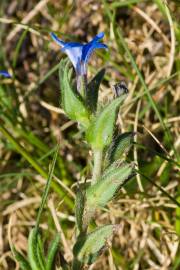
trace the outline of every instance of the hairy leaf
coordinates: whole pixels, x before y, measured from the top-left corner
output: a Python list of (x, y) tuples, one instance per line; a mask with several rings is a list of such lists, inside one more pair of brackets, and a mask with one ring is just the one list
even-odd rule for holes
[(72, 76), (72, 68), (70, 68), (69, 63), (69, 62), (62, 60), (61, 61), (59, 71), (60, 84), (61, 92), (62, 106), (65, 112), (70, 119), (77, 121), (80, 123), (85, 127), (87, 127), (89, 123), (89, 113), (85, 106), (83, 101), (81, 97), (73, 88), (71, 84)]
[(33, 270), (44, 270), (46, 269), (42, 267), (39, 261), (37, 250), (38, 248), (38, 242), (37, 235), (38, 237), (38, 232), (37, 228), (33, 228), (30, 233), (29, 235), (28, 242), (28, 257), (30, 265), (32, 269)]
[(113, 197), (118, 189), (124, 184), (127, 179), (129, 179), (133, 172), (133, 165), (131, 164), (127, 164), (125, 163), (118, 166), (117, 163), (113, 163), (104, 173), (101, 179), (93, 185), (88, 188), (87, 191), (87, 207), (90, 209), (98, 207), (102, 207), (106, 205), (108, 201), (110, 201)]
[(57, 253), (60, 241), (60, 236), (58, 233), (52, 242), (48, 252), (48, 254), (46, 266), (46, 270), (52, 270), (53, 268), (53, 264), (55, 259), (56, 253)]
[(16, 247), (13, 247), (12, 250), (14, 254), (16, 259), (19, 263), (20, 264), (20, 268), (23, 270), (32, 270), (32, 268), (31, 268), (29, 263), (27, 259), (19, 252), (14, 248)]
[(79, 237), (79, 238), (75, 245), (73, 249), (75, 260), (74, 264), (77, 267), (73, 269), (78, 269), (78, 264), (80, 268), (83, 264), (90, 264), (94, 262), (94, 261), (97, 257), (106, 244), (107, 240), (111, 237), (116, 226), (112, 225), (105, 225), (107, 226), (102, 226), (85, 236)]
[(38, 260), (40, 264), (42, 269), (46, 268), (45, 267), (45, 258), (43, 245), (41, 237), (41, 236), (38, 232), (37, 238), (38, 244), (37, 248), (37, 252)]
[(86, 136), (87, 140), (91, 145), (93, 149), (100, 149), (98, 150), (104, 149), (105, 146), (107, 146), (111, 143), (113, 135), (114, 128), (117, 116), (117, 113), (119, 106), (123, 101), (126, 96), (127, 95), (122, 95), (121, 97), (117, 98), (111, 102), (111, 103), (104, 107), (102, 111), (95, 117), (94, 118), (87, 131)]
[(108, 153), (108, 159), (109, 159), (111, 163), (115, 161), (116, 160), (120, 159), (122, 157), (123, 153), (127, 153), (132, 145), (134, 136), (134, 133), (132, 132), (127, 132), (119, 135), (115, 138), (110, 146)]

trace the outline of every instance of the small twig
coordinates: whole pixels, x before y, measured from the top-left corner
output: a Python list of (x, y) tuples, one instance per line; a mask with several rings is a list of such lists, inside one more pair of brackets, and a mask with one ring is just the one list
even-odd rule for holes
[(9, 219), (8, 227), (7, 234), (8, 242), (12, 253), (13, 251), (13, 243), (11, 235), (11, 231), (12, 227), (15, 222), (15, 218), (16, 220), (15, 215), (16, 214), (12, 214)]
[[(138, 101), (136, 112), (134, 124), (134, 133), (135, 131), (134, 141), (136, 144), (137, 140), (137, 134), (136, 136), (137, 132), (138, 122), (138, 117), (140, 109), (141, 104), (141, 100), (139, 100), (139, 103)], [(136, 175), (138, 185), (140, 192), (144, 192), (143, 185), (142, 187), (141, 179), (139, 174)], [(139, 167), (138, 165), (138, 161), (137, 148), (135, 144), (134, 143), (134, 160), (136, 164), (137, 169)]]
[[(28, 16), (25, 16), (21, 22), (22, 24), (26, 24), (30, 22), (41, 10), (50, 0), (41, 0), (27, 15)], [(11, 39), (13, 39), (16, 34), (20, 31), (22, 27), (19, 25), (15, 27), (16, 28), (12, 30), (8, 36), (7, 39), (8, 43)]]
[(51, 111), (56, 112), (56, 113), (65, 115), (65, 114), (64, 110), (58, 107), (56, 107), (42, 100), (41, 99), (40, 103), (43, 107)]
[(154, 134), (147, 128), (143, 125), (143, 127), (152, 137), (159, 145), (168, 156), (169, 156), (169, 153), (168, 152), (162, 144), (161, 142), (160, 144), (160, 142)]
[[(165, 160), (160, 167), (157, 173), (158, 178), (160, 175), (161, 175), (165, 168), (168, 163), (168, 162), (169, 161)], [(174, 146), (176, 150), (176, 147), (177, 149), (180, 144), (180, 137), (179, 137)], [(173, 148), (168, 155), (170, 158), (173, 156), (174, 152)]]
[(171, 15), (168, 8), (166, 4), (164, 4), (165, 9), (166, 13), (169, 23), (170, 28), (171, 40), (171, 47), (169, 55), (169, 63), (167, 69), (167, 77), (170, 76), (173, 66), (174, 62), (175, 52), (175, 36), (173, 22), (171, 16)]
[(137, 13), (143, 18), (151, 25), (153, 29), (157, 31), (168, 45), (170, 44), (170, 43), (167, 37), (165, 36), (160, 28), (155, 21), (150, 18), (145, 12), (136, 6), (135, 5), (132, 9)]
[(54, 203), (52, 199), (50, 199), (48, 203), (48, 206), (51, 212), (56, 228), (58, 232), (59, 234), (60, 232), (61, 239), (66, 253), (68, 258), (69, 259), (71, 260), (73, 256), (72, 252), (67, 242), (64, 234), (58, 219), (54, 205)]
[(135, 171), (145, 178), (147, 180), (153, 185), (155, 186), (164, 194), (172, 201), (179, 207), (180, 207), (180, 203), (173, 197), (167, 192), (166, 192), (164, 188), (163, 188), (155, 182), (145, 175), (139, 171), (137, 170), (135, 170)]
[(4, 216), (12, 213), (18, 210), (19, 209), (23, 209), (21, 208), (26, 207), (32, 204), (35, 204), (40, 202), (41, 201), (40, 197), (30, 197), (32, 198), (27, 198), (23, 200), (16, 202), (15, 203), (8, 206), (2, 214)]
[(164, 262), (165, 261), (165, 257), (164, 256), (159, 250), (156, 246), (154, 242), (149, 238), (147, 239), (147, 243), (149, 247), (157, 259), (162, 266)]
[(68, 186), (63, 183), (63, 181), (61, 181), (58, 177), (57, 178), (54, 174), (53, 177), (58, 183), (62, 188), (63, 186), (63, 189), (67, 191), (74, 200), (75, 198), (75, 194)]

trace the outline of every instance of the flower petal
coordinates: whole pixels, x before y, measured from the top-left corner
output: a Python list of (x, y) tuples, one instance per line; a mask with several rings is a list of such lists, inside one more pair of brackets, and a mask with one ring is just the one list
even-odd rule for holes
[(66, 44), (67, 43), (58, 38), (55, 34), (51, 32), (50, 34), (52, 38), (59, 46), (64, 47)]
[(90, 42), (96, 42), (103, 38), (104, 36), (104, 32), (101, 32), (95, 36)]
[(91, 55), (95, 49), (99, 49), (102, 48), (106, 49), (108, 48), (107, 45), (103, 44), (104, 43), (95, 42), (91, 42), (83, 46), (82, 59), (82, 60), (86, 65)]
[(0, 75), (1, 75), (7, 78), (11, 78), (11, 75), (6, 71), (0, 71)]
[(81, 73), (81, 65), (82, 51), (83, 45), (79, 43), (75, 42), (65, 42), (61, 40), (53, 33), (51, 33), (51, 36), (54, 41), (60, 46), (62, 47), (61, 50), (61, 51), (66, 53), (70, 59), (73, 65), (76, 70), (77, 73)]
[(106, 50), (107, 46), (105, 44), (98, 42), (104, 37), (104, 33), (102, 32), (98, 34), (90, 41), (90, 42), (84, 45), (80, 43), (76, 42), (65, 42), (61, 40), (53, 33), (51, 33), (51, 36), (54, 41), (59, 45), (61, 46), (61, 51), (66, 53), (70, 59), (73, 65), (76, 70), (76, 73), (79, 75), (83, 75), (87, 74), (87, 63), (93, 51), (94, 50), (100, 48), (105, 48)]
[(77, 73), (81, 73), (80, 69), (81, 63), (82, 53), (83, 47), (80, 43), (81, 46), (76, 46), (72, 47), (68, 46), (63, 48), (63, 51), (67, 54), (73, 65), (76, 70)]
[(66, 50), (66, 49), (70, 49), (76, 47), (80, 47), (84, 46), (80, 43), (76, 42), (67, 42), (61, 50), (62, 52)]

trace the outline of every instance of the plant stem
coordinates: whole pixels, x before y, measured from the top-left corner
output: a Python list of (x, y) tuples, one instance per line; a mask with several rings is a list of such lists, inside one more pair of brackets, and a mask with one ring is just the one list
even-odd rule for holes
[(103, 154), (102, 150), (94, 150), (94, 163), (93, 172), (92, 179), (92, 183), (97, 181), (101, 174), (102, 160), (102, 154)]

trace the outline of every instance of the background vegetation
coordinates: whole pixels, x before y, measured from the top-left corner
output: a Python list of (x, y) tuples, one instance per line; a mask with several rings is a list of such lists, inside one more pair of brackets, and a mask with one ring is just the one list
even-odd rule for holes
[(127, 184), (107, 208), (96, 214), (96, 225), (112, 223), (121, 225), (114, 238), (112, 248), (108, 249), (90, 269), (143, 269), (179, 269), (180, 265), (179, 245), (180, 227), (180, 213), (179, 172), (178, 168), (180, 143), (179, 131), (180, 67), (180, 16), (179, 1), (169, 1), (155, 0), (151, 1), (131, 0), (108, 1), (80, 0), (76, 1), (50, 0), (32, 1), (18, 0), (0, 0), (0, 69), (6, 69), (13, 75), (12, 79), (0, 79), (0, 251), (0, 269), (19, 269), (10, 251), (10, 245), (14, 244), (19, 251), (26, 254), (27, 246), (27, 237), (32, 226), (34, 225), (49, 167), (57, 142), (60, 141), (60, 150), (54, 173), (53, 183), (47, 206), (44, 211), (41, 226), (44, 230), (44, 241), (48, 245), (55, 232), (59, 230), (66, 259), (71, 259), (75, 233), (74, 228), (74, 197), (77, 181), (90, 177), (91, 154), (75, 123), (67, 119), (59, 106), (58, 63), (63, 56), (58, 47), (50, 38), (49, 33), (54, 30), (62, 39), (83, 42), (88, 41), (99, 32), (105, 31), (104, 41), (109, 47), (109, 52), (99, 51), (92, 57), (88, 75), (91, 79), (99, 67), (106, 66), (106, 75), (102, 84), (100, 98), (102, 102), (113, 97), (112, 85), (122, 80), (126, 80), (129, 90), (129, 95), (122, 107), (118, 118), (119, 130), (136, 132), (134, 145), (128, 156), (128, 160), (135, 160), (140, 173)]

